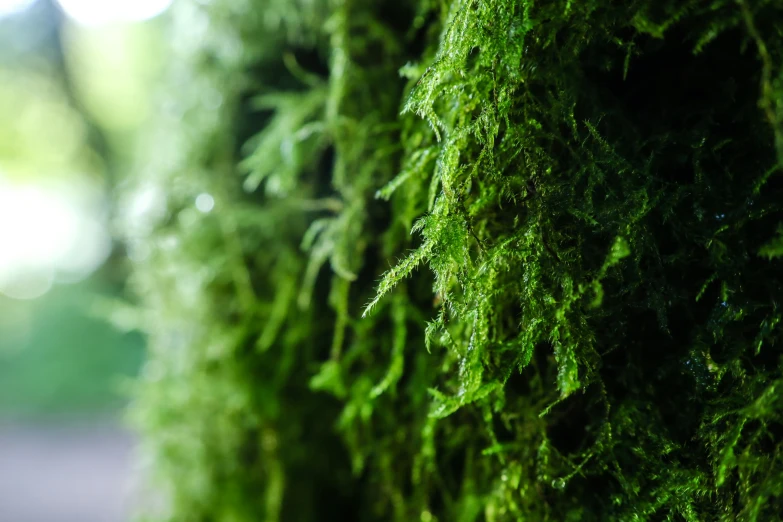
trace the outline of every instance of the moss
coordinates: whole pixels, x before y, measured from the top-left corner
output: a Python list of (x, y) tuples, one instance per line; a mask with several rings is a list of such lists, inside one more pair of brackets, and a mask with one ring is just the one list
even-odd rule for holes
[[(135, 283), (148, 313), (151, 356), (134, 408), (170, 503), (165, 519), (202, 521), (299, 520), (773, 520), (783, 509), (780, 330), (783, 275), (779, 257), (783, 152), (783, 5), (773, 1), (514, 2), (506, 0), (245, 2), (182, 3), (173, 15), (172, 38), (182, 42), (171, 77), (179, 109), (158, 121), (160, 139), (150, 149), (171, 158), (137, 176), (136, 186), (165, 185), (168, 200), (144, 231), (126, 220), (129, 243), (144, 253), (135, 266)], [(204, 215), (191, 206), (202, 191), (214, 196), (215, 209)]]

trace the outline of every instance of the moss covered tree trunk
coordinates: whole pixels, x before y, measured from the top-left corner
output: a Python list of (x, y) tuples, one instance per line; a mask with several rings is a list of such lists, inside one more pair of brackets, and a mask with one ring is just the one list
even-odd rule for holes
[(181, 0), (172, 12), (169, 88), (127, 197), (124, 227), (151, 352), (133, 407), (167, 507), (157, 519), (181, 522), (334, 521), (601, 521), (606, 520), (773, 521), (783, 514), (783, 173), (783, 2), (776, 0), (578, 0), (539, 2), (528, 0)]

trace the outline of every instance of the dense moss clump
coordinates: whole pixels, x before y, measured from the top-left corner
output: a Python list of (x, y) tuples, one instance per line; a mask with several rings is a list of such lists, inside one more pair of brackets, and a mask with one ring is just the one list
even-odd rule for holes
[(783, 2), (772, 0), (570, 0), (535, 3), (531, 0), (218, 0), (179, 2), (171, 16), (174, 47), (168, 97), (150, 134), (149, 152), (129, 186), (124, 228), (152, 353), (133, 408), (166, 501), (159, 520), (198, 522), (345, 520), (445, 521), (778, 520), (783, 510), (783, 175)]

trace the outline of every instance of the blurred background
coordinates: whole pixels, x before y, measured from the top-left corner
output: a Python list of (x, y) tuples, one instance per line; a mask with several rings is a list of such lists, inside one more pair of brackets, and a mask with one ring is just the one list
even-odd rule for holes
[(129, 383), (144, 363), (144, 339), (133, 328), (133, 317), (123, 317), (121, 303), (128, 265), (122, 244), (112, 238), (113, 196), (137, 147), (167, 55), (163, 34), (168, 0), (0, 0), (0, 522), (118, 522), (131, 519), (136, 476), (133, 438), (123, 426), (123, 410), (128, 398)]

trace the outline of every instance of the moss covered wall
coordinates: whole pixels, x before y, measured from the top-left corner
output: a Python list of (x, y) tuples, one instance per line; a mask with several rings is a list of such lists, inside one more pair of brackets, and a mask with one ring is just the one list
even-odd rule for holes
[(168, 507), (155, 520), (190, 522), (353, 520), (433, 521), (778, 520), (783, 510), (783, 339), (783, 2), (762, 0), (592, 1), (472, 0), (180, 0), (171, 16), (174, 49), (167, 94), (128, 194), (124, 230), (152, 348), (133, 409)]

